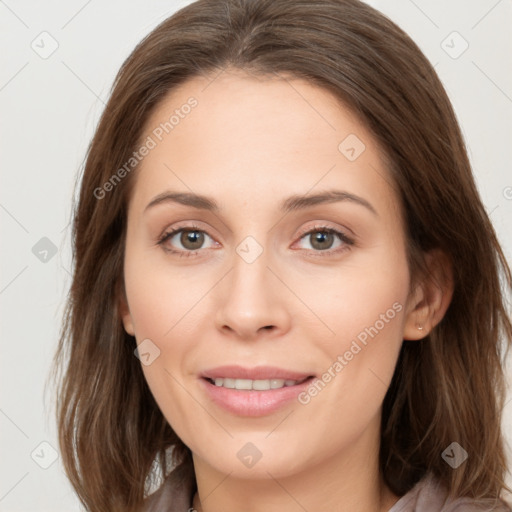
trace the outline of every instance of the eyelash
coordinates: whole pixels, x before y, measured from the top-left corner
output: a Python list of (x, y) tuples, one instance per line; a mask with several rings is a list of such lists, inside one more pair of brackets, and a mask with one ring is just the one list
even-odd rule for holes
[[(350, 249), (355, 243), (354, 239), (350, 238), (344, 233), (331, 227), (322, 225), (315, 225), (314, 228), (307, 229), (301, 232), (298, 238), (300, 240), (308, 235), (319, 232), (336, 235), (340, 241), (344, 243), (342, 247), (332, 250), (317, 251), (313, 250), (314, 256), (317, 257), (326, 257), (336, 253), (340, 253)], [(157, 244), (161, 246), (166, 252), (184, 257), (190, 257), (195, 255), (202, 250), (190, 251), (177, 250), (164, 247), (164, 243), (173, 237), (174, 235), (183, 231), (204, 233), (212, 238), (207, 232), (195, 225), (189, 225), (191, 226), (180, 227), (164, 233), (158, 240)]]

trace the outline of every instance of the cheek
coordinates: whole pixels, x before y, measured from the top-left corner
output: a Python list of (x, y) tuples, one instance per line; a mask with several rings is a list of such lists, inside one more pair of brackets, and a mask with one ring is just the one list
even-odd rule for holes
[(315, 338), (324, 356), (323, 380), (335, 383), (327, 385), (336, 397), (330, 396), (335, 402), (342, 403), (356, 415), (361, 413), (361, 403), (366, 403), (366, 413), (371, 414), (378, 409), (392, 377), (403, 338), (406, 304), (409, 288), (409, 275), (405, 254), (400, 251), (391, 251), (382, 247), (350, 267), (342, 269), (329, 280), (325, 281), (322, 291), (310, 291), (316, 294), (319, 315), (332, 332), (330, 336)]
[(386, 262), (384, 257), (370, 257), (359, 260), (356, 264), (345, 267), (341, 266), (338, 272), (332, 272), (314, 286), (312, 281), (304, 292), (312, 299), (310, 303), (331, 331), (330, 344), (336, 349), (340, 349), (367, 329), (376, 324), (379, 331), (397, 334), (401, 330), (409, 286), (409, 276), (405, 259), (400, 254), (396, 254)]
[(184, 376), (187, 372), (184, 367), (188, 352), (191, 348), (191, 338), (182, 335), (185, 323), (182, 319), (191, 306), (191, 298), (176, 274), (160, 267), (143, 252), (134, 251), (127, 254), (125, 261), (125, 286), (137, 344), (146, 344), (151, 355), (149, 364), (141, 358), (142, 369), (147, 383), (155, 400), (166, 419), (176, 431), (186, 432), (194, 427), (186, 419), (196, 417), (201, 413), (194, 409), (194, 402), (184, 390)]
[(164, 267), (157, 261), (155, 265), (155, 258), (150, 254), (140, 251), (127, 252), (124, 276), (128, 302), (137, 340), (140, 341), (145, 338), (154, 339), (157, 343), (169, 335), (182, 316), (186, 313), (187, 305), (192, 303), (194, 297), (186, 290), (194, 290), (194, 286), (186, 288), (181, 277), (168, 266)]
[[(194, 336), (190, 335), (197, 323), (197, 316), (201, 310), (194, 307), (205, 293), (205, 284), (197, 277), (191, 280), (178, 269), (173, 267), (163, 258), (156, 258), (145, 251), (128, 245), (124, 266), (124, 280), (130, 313), (134, 328), (137, 344), (146, 343), (150, 347), (150, 352), (157, 355), (149, 365), (142, 364), (143, 372), (156, 400), (164, 411), (178, 407), (181, 401), (175, 398), (181, 396), (179, 382), (183, 381), (182, 376), (189, 373), (187, 365), (187, 355), (195, 348)], [(172, 416), (180, 417), (176, 410)]]

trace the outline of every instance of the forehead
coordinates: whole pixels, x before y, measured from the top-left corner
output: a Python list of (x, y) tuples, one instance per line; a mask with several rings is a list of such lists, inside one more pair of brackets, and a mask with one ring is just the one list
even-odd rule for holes
[(253, 200), (263, 205), (292, 194), (303, 194), (329, 188), (349, 188), (352, 192), (381, 195), (381, 200), (393, 200), (390, 180), (379, 148), (372, 135), (354, 113), (329, 92), (304, 80), (282, 75), (260, 77), (237, 71), (223, 71), (216, 74), (192, 78), (169, 93), (159, 104), (146, 123), (141, 140), (153, 139), (154, 146), (141, 162), (137, 171), (134, 202), (143, 202), (168, 188), (210, 195), (226, 194), (246, 202)]

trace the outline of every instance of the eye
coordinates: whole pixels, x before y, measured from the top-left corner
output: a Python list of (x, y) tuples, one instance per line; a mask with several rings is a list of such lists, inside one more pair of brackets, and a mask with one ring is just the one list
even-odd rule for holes
[[(341, 231), (328, 226), (316, 226), (312, 229), (310, 229), (300, 234), (300, 240), (308, 241), (311, 248), (314, 252), (321, 253), (326, 253), (325, 255), (341, 252), (347, 250), (354, 244), (354, 240)], [(324, 256), (324, 254), (317, 254), (320, 256)], [(307, 246), (306, 250), (310, 250)]]
[[(166, 232), (160, 237), (157, 243), (167, 252), (178, 255), (188, 257), (197, 255), (203, 248), (206, 238), (208, 238), (213, 241), (210, 248), (217, 244), (205, 231), (196, 226), (187, 226), (185, 227), (179, 227)], [(354, 244), (354, 240), (341, 231), (328, 226), (318, 225), (313, 228), (302, 232), (298, 241), (309, 241), (311, 248), (306, 247), (305, 250), (312, 251), (317, 256), (326, 256), (342, 252), (349, 249)]]
[[(178, 228), (165, 232), (158, 241), (158, 244), (162, 246), (164, 250), (171, 253), (180, 254), (180, 256), (191, 256), (196, 254), (199, 250), (204, 248), (203, 245), (205, 242), (206, 237), (212, 239), (205, 231), (196, 226), (187, 226)], [(176, 245), (178, 245), (178, 249), (175, 249)]]

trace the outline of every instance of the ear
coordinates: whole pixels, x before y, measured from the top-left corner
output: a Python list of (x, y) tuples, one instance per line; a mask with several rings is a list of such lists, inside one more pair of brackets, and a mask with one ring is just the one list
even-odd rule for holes
[(135, 332), (132, 318), (129, 309), (124, 288), (124, 286), (121, 286), (121, 289), (118, 294), (118, 310), (125, 330), (130, 336), (135, 336)]
[(407, 304), (403, 338), (409, 340), (418, 340), (426, 337), (443, 318), (450, 304), (453, 294), (453, 270), (450, 260), (446, 254), (439, 249), (433, 249), (426, 254), (427, 272), (417, 284), (410, 294)]

